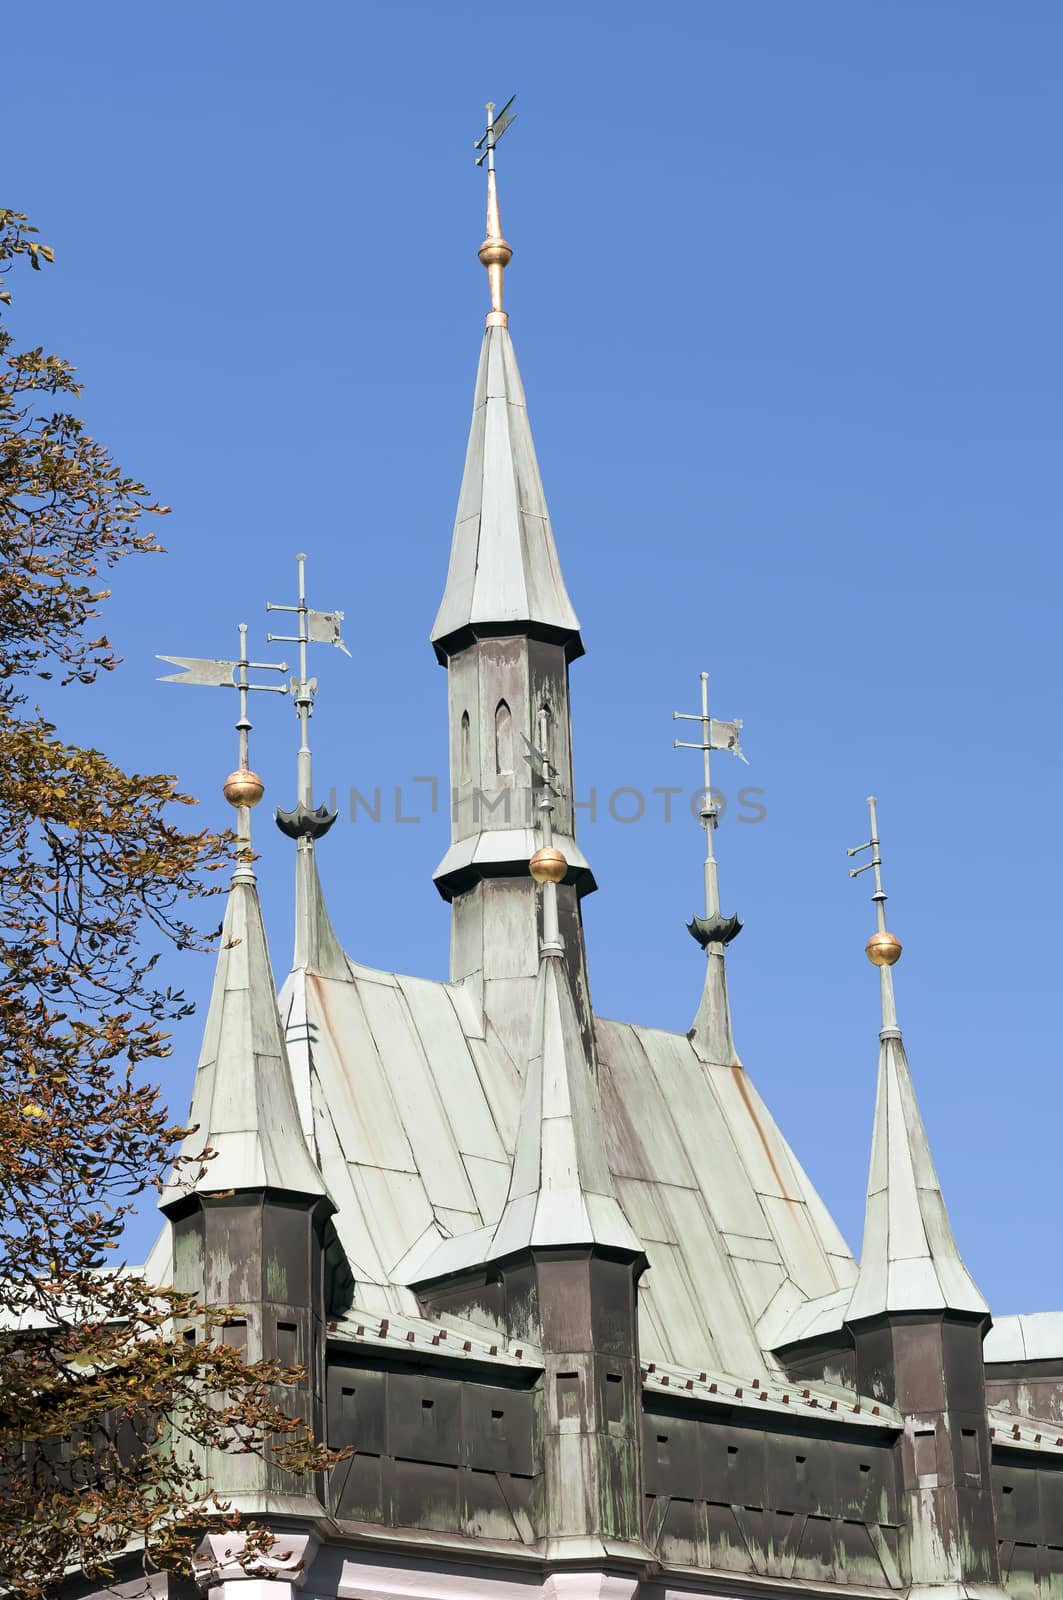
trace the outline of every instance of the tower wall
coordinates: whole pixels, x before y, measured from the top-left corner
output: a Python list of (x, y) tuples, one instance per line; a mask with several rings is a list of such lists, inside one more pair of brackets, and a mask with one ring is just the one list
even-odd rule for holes
[(983, 1322), (944, 1314), (891, 1314), (853, 1327), (856, 1349), (858, 1390), (894, 1405), (904, 1418), (904, 1430), (897, 1444), (899, 1478), (904, 1499), (906, 1564), (913, 1587), (959, 1584), (1000, 1585), (991, 1477), (991, 1450), (987, 1418), (982, 1348)]

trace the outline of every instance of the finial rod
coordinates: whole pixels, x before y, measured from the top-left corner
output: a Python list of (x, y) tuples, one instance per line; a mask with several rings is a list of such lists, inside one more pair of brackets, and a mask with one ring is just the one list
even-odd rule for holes
[(248, 715), (248, 695), (252, 692), (288, 693), (287, 685), (253, 683), (248, 680), (248, 670), (288, 672), (288, 664), (250, 661), (247, 652), (247, 624), (238, 624), (239, 651), (237, 660), (180, 657), (161, 655), (157, 658), (179, 667), (179, 672), (163, 676), (159, 681), (236, 689), (238, 693), (238, 718), (235, 725), (238, 735), (238, 768), (228, 776), (223, 786), (224, 795), (237, 811), (237, 865), (233, 881), (253, 881), (251, 846), (250, 809), (259, 802), (264, 791), (262, 781), (249, 767), (249, 733), (252, 725)]
[(727, 750), (746, 761), (740, 746), (741, 721), (723, 722), (709, 716), (709, 674), (703, 671), (699, 674), (701, 693), (701, 711), (693, 714), (673, 712), (673, 720), (689, 720), (701, 723), (701, 742), (674, 740), (674, 747), (700, 750), (703, 755), (703, 783), (699, 815), (706, 834), (706, 854), (704, 866), (705, 916), (706, 924), (719, 919), (720, 905), (717, 861), (715, 857), (713, 835), (719, 819), (719, 807), (715, 800), (711, 785), (710, 757), (713, 750)]
[[(548, 759), (550, 718), (548, 706), (542, 705), (539, 711), (537, 732), (540, 750), (544, 756), (543, 781), (539, 806), (542, 824), (543, 850), (553, 850), (553, 816), (555, 796)], [(556, 881), (548, 880), (543, 884), (543, 951), (563, 952), (563, 944), (560, 935)]]
[[(248, 715), (248, 694), (249, 690), (247, 648), (248, 625), (242, 623), (238, 625), (239, 641), (239, 657), (237, 665), (237, 683), (239, 698), (239, 714), (236, 726), (238, 734), (238, 769), (245, 772), (250, 771), (249, 752), (249, 734), (252, 725)], [(251, 825), (250, 806), (245, 798), (236, 803), (237, 822), (238, 858), (248, 861), (251, 849)]]
[(559, 927), (557, 887), (567, 874), (568, 864), (564, 855), (553, 843), (553, 812), (556, 799), (561, 792), (557, 772), (549, 758), (550, 707), (544, 701), (538, 712), (536, 731), (538, 744), (533, 744), (525, 735), (526, 757), (538, 779), (541, 792), (538, 804), (543, 843), (533, 854), (529, 862), (529, 871), (534, 880), (543, 886), (543, 933), (540, 949), (540, 955), (563, 955), (564, 946)]
[(311, 642), (330, 643), (349, 654), (340, 634), (344, 615), (341, 610), (327, 613), (313, 610), (307, 606), (305, 575), (306, 554), (301, 552), (297, 556), (297, 604), (289, 605), (267, 602), (266, 610), (284, 612), (297, 616), (297, 633), (293, 635), (266, 634), (269, 642), (292, 642), (298, 645), (298, 677), (291, 679), (291, 690), (298, 718), (300, 739), (297, 756), (297, 813), (307, 818), (313, 810), (312, 789), (312, 759), (309, 738), (309, 724), (318, 687), (317, 680), (308, 675), (308, 647)]
[(494, 102), (487, 102), (487, 123), (485, 131), (474, 147), (483, 153), (478, 157), (477, 165), (487, 164), (487, 202), (486, 235), (477, 255), (488, 272), (491, 306), (487, 320), (488, 326), (507, 326), (508, 318), (503, 309), (503, 273), (512, 258), (512, 250), (502, 234), (495, 168), (495, 149), (501, 136), (515, 119), (516, 113), (512, 113), (513, 95), (496, 118)]
[(870, 839), (861, 845), (847, 849), (847, 856), (851, 858), (870, 850), (871, 854), (868, 860), (849, 870), (849, 876), (854, 879), (870, 869), (873, 873), (874, 891), (871, 897), (876, 909), (876, 932), (867, 942), (865, 952), (871, 962), (879, 968), (882, 1014), (882, 1037), (899, 1036), (892, 969), (903, 951), (900, 941), (887, 930), (885, 912), (886, 894), (882, 886), (881, 857), (877, 818), (877, 797), (869, 796), (867, 802), (870, 819)]

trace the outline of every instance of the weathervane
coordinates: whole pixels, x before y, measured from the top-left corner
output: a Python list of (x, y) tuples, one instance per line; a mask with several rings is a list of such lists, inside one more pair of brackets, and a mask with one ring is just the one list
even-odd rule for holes
[(261, 799), (264, 792), (263, 781), (249, 766), (249, 733), (252, 726), (248, 716), (248, 695), (252, 692), (288, 693), (288, 685), (261, 684), (248, 682), (248, 670), (288, 672), (288, 664), (251, 661), (247, 656), (247, 624), (239, 624), (239, 657), (235, 660), (227, 660), (159, 655), (157, 659), (182, 668), (180, 672), (161, 677), (158, 681), (238, 689), (239, 696), (239, 715), (235, 726), (238, 733), (238, 767), (226, 779), (222, 789), (225, 797), (237, 810), (238, 867), (235, 876), (254, 880), (250, 864), (251, 850), (250, 811)]
[(548, 758), (550, 717), (549, 707), (545, 704), (540, 707), (538, 715), (538, 745), (534, 744), (525, 736), (526, 758), (536, 777), (541, 791), (538, 807), (541, 819), (542, 844), (529, 859), (529, 871), (533, 879), (543, 886), (543, 937), (540, 949), (542, 954), (563, 954), (564, 948), (559, 931), (557, 886), (567, 875), (568, 863), (564, 855), (553, 843), (553, 813), (555, 801), (563, 795), (557, 770)]
[(887, 897), (882, 885), (880, 845), (877, 821), (877, 798), (872, 796), (867, 799), (870, 816), (871, 838), (861, 845), (847, 849), (849, 859), (870, 849), (871, 857), (859, 866), (849, 869), (849, 878), (856, 878), (868, 870), (873, 870), (875, 887), (872, 897), (876, 910), (877, 930), (868, 940), (864, 950), (869, 960), (881, 970), (883, 1030), (895, 1030), (897, 1026), (891, 968), (899, 959), (902, 952), (901, 942), (886, 928), (885, 905)]
[(307, 649), (310, 643), (319, 642), (331, 644), (350, 655), (341, 637), (343, 611), (323, 612), (307, 607), (305, 589), (305, 553), (297, 554), (298, 577), (298, 601), (296, 605), (266, 603), (266, 610), (295, 614), (298, 618), (296, 635), (267, 634), (267, 642), (291, 642), (299, 645), (299, 675), (291, 680), (291, 691), (299, 720), (300, 740), (297, 761), (297, 804), (293, 811), (276, 810), (275, 819), (280, 830), (291, 838), (323, 836), (336, 820), (337, 813), (331, 811), (323, 804), (313, 809), (311, 756), (308, 737), (308, 727), (318, 686), (316, 678), (308, 677)]
[(741, 720), (726, 722), (710, 717), (708, 697), (708, 674), (700, 673), (701, 692), (701, 712), (693, 714), (673, 712), (673, 720), (689, 720), (701, 723), (701, 740), (697, 742), (674, 740), (674, 747), (702, 750), (704, 779), (699, 815), (706, 832), (706, 855), (704, 871), (706, 909), (704, 918), (695, 915), (687, 926), (693, 937), (705, 948), (713, 944), (723, 946), (731, 942), (741, 930), (742, 924), (737, 916), (723, 917), (720, 912), (717, 862), (714, 855), (713, 832), (718, 825), (719, 809), (713, 797), (710, 774), (710, 754), (712, 750), (729, 751), (748, 764), (740, 745)]
[(503, 309), (503, 273), (512, 258), (512, 250), (502, 234), (496, 182), (494, 152), (499, 139), (515, 119), (516, 113), (510, 111), (516, 96), (512, 96), (496, 117), (494, 102), (487, 102), (487, 125), (484, 133), (473, 148), (481, 152), (477, 160), (477, 167), (487, 163), (487, 213), (486, 236), (478, 251), (479, 259), (488, 272), (492, 308), (487, 318), (487, 326), (507, 326), (508, 318)]

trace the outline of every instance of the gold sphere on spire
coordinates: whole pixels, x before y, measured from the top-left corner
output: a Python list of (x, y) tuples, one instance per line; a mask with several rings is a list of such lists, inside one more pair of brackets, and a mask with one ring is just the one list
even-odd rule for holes
[(539, 883), (561, 883), (569, 870), (567, 860), (561, 851), (553, 847), (542, 847), (533, 854), (529, 861), (529, 871), (534, 880)]
[(223, 793), (227, 801), (235, 807), (247, 806), (252, 807), (258, 804), (264, 793), (264, 783), (258, 775), (249, 769), (238, 769), (230, 774), (226, 779), (223, 786)]
[(508, 266), (512, 258), (513, 252), (511, 246), (502, 237), (486, 237), (478, 250), (478, 258), (486, 269), (498, 265), (504, 268)]
[(872, 935), (866, 943), (865, 952), (870, 962), (878, 967), (894, 965), (900, 958), (902, 951), (901, 942), (892, 934), (886, 931), (880, 931)]

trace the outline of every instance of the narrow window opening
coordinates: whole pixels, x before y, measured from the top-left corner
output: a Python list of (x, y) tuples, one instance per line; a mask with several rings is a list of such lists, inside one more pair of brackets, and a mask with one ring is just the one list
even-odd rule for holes
[(865, 1474), (871, 1471), (870, 1464), (861, 1463), (859, 1467), (860, 1472)]
[(493, 1434), (500, 1437), (504, 1435), (504, 1412), (501, 1410), (491, 1410), (491, 1421)]
[(918, 1477), (934, 1476), (937, 1471), (937, 1461), (935, 1429), (915, 1430), (913, 1441), (915, 1470)]
[(277, 1358), (287, 1365), (293, 1365), (297, 1363), (298, 1357), (297, 1325), (293, 1322), (277, 1321)]
[(512, 775), (514, 769), (513, 762), (513, 741), (512, 716), (508, 703), (503, 699), (498, 702), (495, 714), (495, 765), (496, 775)]
[(196, 1344), (196, 1330), (193, 1326), (185, 1329), (182, 1336), (185, 1343), (191, 1345)]
[(557, 1373), (557, 1399), (559, 1416), (563, 1418), (578, 1417), (580, 1406), (579, 1377), (576, 1372)]
[(961, 1432), (961, 1451), (964, 1474), (971, 1480), (980, 1481), (981, 1477), (981, 1465), (978, 1439), (976, 1430), (964, 1428)]
[(222, 1325), (222, 1342), (226, 1345), (236, 1348), (245, 1349), (247, 1345), (247, 1324), (245, 1319), (233, 1319)]
[(434, 1410), (435, 1404), (434, 1400), (422, 1398), (421, 1405), (422, 1426), (426, 1428), (434, 1428), (435, 1420)]
[(605, 1393), (607, 1421), (613, 1423), (622, 1423), (624, 1414), (624, 1394), (623, 1377), (618, 1374), (606, 1374), (606, 1392)]
[(1013, 1486), (1009, 1485), (1002, 1485), (1002, 1493), (1005, 1495), (1009, 1495), (1013, 1493)]
[(462, 714), (460, 722), (459, 739), (459, 784), (469, 783), (471, 776), (471, 729), (469, 712), (465, 710)]

